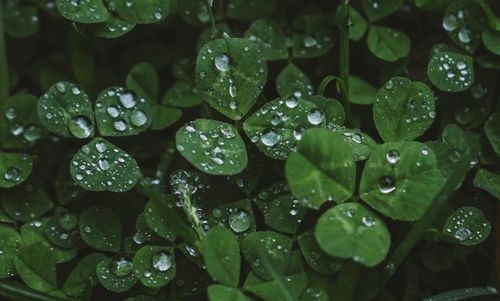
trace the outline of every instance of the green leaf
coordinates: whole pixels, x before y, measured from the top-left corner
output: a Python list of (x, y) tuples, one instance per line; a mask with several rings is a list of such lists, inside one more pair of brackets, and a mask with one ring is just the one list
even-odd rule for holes
[(96, 267), (98, 263), (106, 258), (104, 254), (94, 252), (87, 255), (81, 259), (68, 276), (64, 283), (63, 287), (63, 291), (67, 294), (71, 296), (80, 296), (84, 291), (90, 278), (93, 284), (97, 282), (96, 271)]
[(144, 286), (153, 288), (157, 287), (161, 287), (165, 285), (175, 277), (176, 269), (176, 265), (173, 250), (171, 247), (157, 246), (144, 246), (136, 252), (133, 259), (134, 273), (137, 279), (139, 279)]
[(285, 270), (288, 265), (292, 246), (292, 240), (286, 236), (275, 232), (265, 231), (258, 231), (260, 232), (249, 233), (241, 242), (241, 247), (245, 260), (249, 262), (253, 272), (262, 279), (274, 279), (278, 276), (284, 275)]
[(385, 224), (379, 217), (359, 203), (346, 203), (335, 206), (324, 213), (318, 220), (315, 231), (315, 237), (321, 249), (330, 255), (342, 258), (351, 258), (355, 261), (363, 265), (370, 267), (375, 266), (383, 260), (389, 251), (390, 243), (390, 234)]
[(292, 47), (293, 57), (298, 58), (309, 58), (322, 56), (332, 49), (335, 43), (335, 35), (333, 31), (333, 26), (331, 23), (332, 16), (325, 14), (309, 14), (300, 17), (294, 21), (294, 25), (298, 30), (293, 34), (292, 41)]
[(371, 104), (375, 101), (377, 90), (374, 86), (362, 79), (356, 76), (351, 75), (349, 78), (349, 101), (354, 104), (367, 105)]
[(428, 66), (428, 77), (432, 84), (433, 84), (440, 90), (448, 92), (458, 92), (468, 90), (474, 82), (475, 76), (472, 57), (452, 52), (438, 52), (433, 55), (430, 60)]
[(328, 295), (323, 289), (317, 288), (307, 288), (307, 289), (302, 296), (301, 295), (300, 301), (328, 301)]
[(105, 22), (110, 16), (102, 0), (92, 0), (82, 1), (75, 5), (75, 2), (71, 0), (56, 0), (57, 7), (62, 16), (72, 21), (83, 23), (98, 23)]
[(151, 130), (161, 130), (166, 128), (174, 124), (181, 118), (183, 114), (182, 110), (175, 108), (169, 107), (162, 105), (154, 105), (152, 108), (152, 117)]
[(129, 32), (135, 28), (136, 24), (128, 22), (118, 17), (111, 15), (109, 19), (102, 23), (96, 24), (93, 29), (94, 34), (99, 37), (110, 39), (114, 39), (122, 36)]
[(149, 127), (152, 121), (151, 105), (143, 98), (137, 96), (133, 91), (117, 87), (111, 87), (101, 92), (96, 100), (95, 113), (97, 123), (100, 133), (104, 136), (127, 136), (134, 135), (146, 131)]
[(431, 125), (435, 116), (434, 96), (432, 92), (426, 84), (419, 82), (413, 82), (407, 78), (399, 77), (391, 78), (378, 92), (373, 107), (373, 116), (376, 127), (383, 140), (387, 142), (396, 141), (404, 141), (413, 140), (423, 134)]
[(482, 40), (486, 48), (493, 53), (497, 55), (500, 55), (500, 32), (489, 30), (485, 30), (482, 34)]
[(134, 267), (133, 263), (124, 258), (121, 258), (117, 260), (114, 260), (110, 258), (105, 258), (98, 263), (95, 269), (96, 274), (99, 281), (106, 289), (110, 291), (119, 293), (124, 292), (130, 289), (136, 284), (137, 280), (133, 272)]
[(358, 129), (349, 129), (345, 127), (334, 124), (329, 124), (328, 129), (341, 135), (344, 137), (344, 141), (350, 146), (352, 155), (356, 161), (366, 160), (370, 155), (373, 149), (377, 146), (377, 142), (367, 134), (362, 132)]
[(219, 39), (211, 41), (203, 46), (198, 54), (195, 73), (196, 79), (196, 84), (200, 92), (204, 95), (207, 102), (215, 109), (230, 119), (237, 120), (241, 119), (251, 108), (262, 91), (267, 78), (267, 66), (264, 54), (260, 48), (250, 40), (237, 38), (230, 38), (228, 39)]
[(28, 178), (31, 173), (33, 166), (33, 162), (32, 157), (24, 154), (10, 153), (0, 152), (0, 188), (9, 188), (20, 184)]
[(500, 156), (500, 113), (496, 113), (491, 115), (484, 125), (484, 131), (493, 149), (498, 156)]
[(276, 89), (278, 93), (281, 97), (286, 98), (292, 97), (301, 98), (307, 96), (311, 96), (313, 93), (313, 88), (310, 80), (305, 73), (302, 72), (297, 66), (290, 62), (278, 75), (276, 81)]
[(158, 86), (159, 82), (158, 75), (155, 69), (151, 64), (143, 62), (144, 63), (139, 63), (133, 66), (129, 72), (126, 80), (127, 84), (127, 88), (133, 90), (140, 98), (144, 98), (154, 104), (158, 99)]
[(353, 6), (349, 7), (349, 38), (354, 41), (359, 41), (364, 35), (368, 27), (368, 25), (366, 21), (363, 17)]
[(156, 23), (161, 21), (165, 19), (168, 15), (170, 11), (170, 7), (172, 0), (144, 0), (138, 1), (120, 0), (116, 0), (116, 10), (119, 16), (125, 20), (131, 23), (147, 24), (152, 23)]
[(224, 227), (217, 227), (210, 229), (202, 241), (202, 248), (204, 260), (207, 267), (207, 270), (214, 280), (219, 282), (222, 284), (234, 287), (238, 286), (240, 275), (240, 267), (241, 263), (239, 245), (235, 235), (229, 230)]
[(314, 235), (314, 230), (310, 229), (297, 237), (297, 241), (299, 245), (301, 251), (304, 258), (311, 268), (318, 272), (322, 274), (332, 274), (340, 270), (342, 266), (342, 260), (337, 258), (332, 257), (325, 253), (319, 246)]
[(140, 171), (136, 161), (124, 151), (105, 140), (101, 138), (96, 138), (89, 143), (81, 148), (74, 156), (71, 162), (70, 171), (72, 177), (75, 182), (86, 190), (95, 191), (102, 191), (123, 192), (132, 189), (138, 181), (140, 175)]
[(332, 200), (339, 203), (347, 200), (353, 195), (355, 186), (356, 167), (355, 162), (349, 147), (344, 141), (343, 137), (338, 134), (325, 129), (311, 129), (306, 131), (297, 147), (297, 152), (291, 154), (286, 163), (286, 176), (292, 192), (299, 200), (304, 205), (311, 208), (318, 209), (324, 202)]
[(315, 95), (311, 96), (306, 96), (305, 100), (315, 104), (321, 111), (325, 112), (325, 119), (328, 126), (339, 125), (343, 124), (345, 120), (345, 114), (344, 109), (342, 105), (338, 100), (331, 98), (327, 98), (321, 95)]
[(84, 242), (93, 248), (100, 251), (116, 252), (120, 251), (122, 231), (122, 225), (118, 216), (109, 208), (101, 206), (93, 206), (80, 215), (79, 224), (80, 235)]
[(266, 19), (259, 19), (251, 23), (247, 31), (245, 32), (244, 37), (257, 44), (262, 49), (263, 53), (267, 60), (279, 60), (288, 58), (288, 50), (286, 37), (280, 24), (274, 20), (265, 18)]
[(452, 41), (463, 49), (471, 53), (481, 44), (481, 34), (487, 27), (486, 17), (482, 9), (475, 0), (459, 0), (450, 2), (443, 15), (442, 26)]
[(362, 0), (362, 5), (370, 21), (376, 21), (381, 19), (393, 13), (399, 9), (403, 4), (405, 0)]
[(198, 119), (186, 124), (176, 132), (176, 147), (183, 157), (200, 170), (208, 174), (217, 175), (231, 175), (239, 173), (246, 167), (248, 161), (246, 149), (243, 141), (236, 130), (229, 124), (214, 120), (202, 119)]
[(247, 297), (241, 292), (238, 289), (226, 286), (215, 284), (208, 286), (207, 293), (210, 301), (251, 301), (251, 299)]
[(414, 0), (415, 4), (418, 8), (420, 8), (433, 11), (443, 11), (452, 0)]
[[(198, 38), (196, 45), (198, 52), (205, 44), (214, 39), (224, 38), (228, 36), (233, 36), (233, 32), (226, 23), (217, 23), (215, 27), (216, 29), (215, 37), (213, 31), (214, 31), (212, 27), (208, 27), (202, 32)], [(206, 14), (209, 19), (208, 11), (206, 8), (206, 2), (198, 0), (197, 2), (201, 5), (204, 9), (198, 11), (198, 15), (204, 18), (204, 14)]]
[(452, 301), (467, 300), (474, 297), (493, 295), (498, 295), (497, 290), (493, 287), (488, 287), (484, 288), (465, 288), (452, 290), (442, 293), (433, 296), (422, 300), (425, 301)]
[(302, 221), (306, 213), (306, 209), (296, 198), (291, 195), (283, 195), (273, 200), (269, 203), (266, 202), (262, 209), (264, 217), (264, 222), (273, 229), (285, 233), (292, 234), (296, 232)]
[(488, 238), (491, 230), (491, 226), (481, 210), (473, 207), (461, 207), (455, 211), (447, 218), (442, 231), (444, 234), (460, 244), (470, 246), (479, 244)]
[(56, 258), (53, 252), (49, 248), (39, 242), (38, 244), (26, 246), (19, 250), (14, 258), (14, 264), (19, 275), (25, 284), (34, 289), (39, 291), (46, 292), (51, 291), (57, 288), (56, 262)]
[(476, 174), (473, 181), (474, 186), (478, 188), (482, 189), (488, 192), (494, 196), (500, 201), (500, 175), (484, 169), (480, 169)]
[(224, 226), (229, 229), (240, 238), (245, 236), (251, 232), (255, 232), (256, 226), (255, 218), (253, 214), (251, 202), (247, 198), (239, 201), (219, 206), (213, 209), (209, 222), (210, 224)]
[(59, 135), (66, 137), (73, 137), (81, 139), (92, 137), (94, 134), (94, 119), (92, 105), (86, 93), (77, 85), (67, 82), (58, 82), (51, 87), (48, 92), (41, 97), (38, 103), (38, 114), (41, 124), (51, 131)]
[(368, 34), (367, 43), (369, 50), (379, 59), (390, 62), (394, 62), (408, 56), (410, 49), (410, 40), (404, 32), (387, 27), (377, 26), (371, 26)]
[(318, 109), (313, 103), (292, 97), (288, 99), (276, 99), (267, 103), (252, 115), (245, 121), (243, 126), (247, 135), (258, 148), (262, 152), (270, 158), (282, 160), (286, 159), (300, 140), (304, 131), (308, 128), (313, 127), (321, 127), (325, 125), (325, 113)]
[(259, 278), (252, 273), (249, 273), (243, 286), (245, 290), (261, 298), (266, 301), (283, 301), (298, 300), (299, 296), (303, 293), (307, 286), (307, 273), (300, 271), (293, 274), (281, 277), (277, 279), (266, 281)]
[(13, 276), (16, 272), (13, 259), (16, 255), (23, 244), (23, 242), (18, 232), (9, 226), (2, 224), (0, 226), (0, 279), (7, 278)]
[(387, 216), (396, 220), (411, 221), (418, 220), (428, 208), (440, 190), (444, 182), (442, 175), (438, 168), (435, 155), (426, 145), (419, 142), (396, 142), (380, 145), (374, 150), (365, 165), (360, 184), (360, 194), (362, 199), (374, 209)]
[(34, 34), (38, 31), (39, 27), (39, 19), (36, 7), (34, 6), (22, 5), (17, 1), (8, 0), (10, 1), (3, 1), (3, 19), (5, 32), (11, 36), (21, 38), (30, 36)]
[(59, 247), (67, 249), (74, 248), (78, 240), (79, 243), (78, 234), (78, 214), (74, 212), (63, 210), (56, 212), (48, 221), (44, 229), (44, 233), (46, 238), (53, 244)]
[[(252, 20), (270, 15), (274, 11), (277, 6), (274, 0), (228, 0), (228, 6), (227, 15), (231, 18), (240, 21), (247, 21)], [(261, 9), (265, 7), (265, 10)]]
[(174, 83), (164, 95), (162, 100), (162, 104), (182, 108), (187, 108), (197, 106), (201, 104), (205, 98), (201, 95), (195, 85), (192, 81), (180, 80)]

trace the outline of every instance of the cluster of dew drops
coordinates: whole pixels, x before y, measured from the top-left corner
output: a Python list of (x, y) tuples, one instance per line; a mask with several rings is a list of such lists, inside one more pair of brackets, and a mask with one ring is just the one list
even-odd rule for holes
[[(83, 146), (80, 151), (84, 155), (91, 158), (91, 160), (82, 160), (82, 163), (77, 159), (72, 159), (72, 164), (80, 170), (74, 176), (77, 181), (85, 183), (87, 185), (91, 184), (85, 179), (90, 176), (91, 180), (94, 173), (109, 172), (111, 166), (124, 164), (129, 158), (128, 154), (124, 153), (110, 162), (109, 154), (118, 153), (118, 149), (103, 141), (97, 141), (92, 147), (92, 144)], [(102, 179), (103, 183), (100, 185), (107, 186), (111, 186), (115, 181), (117, 176), (121, 177), (125, 175), (117, 174), (122, 170), (115, 168), (109, 173), (110, 179)], [(134, 182), (134, 179), (129, 178), (126, 183), (131, 186)], [(112, 147), (112, 149), (108, 149), (108, 147)]]
[(4, 115), (6, 121), (7, 121), (11, 134), (16, 137), (24, 137), (23, 142), (31, 144), (36, 142), (40, 138), (42, 134), (42, 129), (38, 125), (34, 124), (29, 124), (24, 127), (19, 119), (18, 111), (15, 106), (10, 106), (5, 109)]
[[(450, 234), (452, 234), (454, 238), (461, 242), (474, 240), (481, 241), (484, 235), (478, 230), (475, 231), (468, 226), (468, 219), (472, 219), (475, 213), (467, 207), (463, 207), (458, 209), (456, 214), (452, 217), (452, 225), (447, 227), (446, 227), (445, 231)], [(481, 226), (485, 228), (489, 226), (487, 223), (482, 223)]]
[[(85, 7), (85, 18), (89, 19), (91, 21), (97, 21), (97, 22), (101, 21), (96, 15), (97, 10), (98, 12), (98, 7), (96, 6), (96, 2), (91, 0), (72, 0), (70, 1), (60, 1), (62, 5), (59, 8), (63, 10), (74, 11), (73, 16), (77, 19), (81, 18), (81, 16), (79, 12), (81, 9), (81, 7)], [(68, 12), (64, 13), (68, 14)]]
[[(146, 103), (144, 98), (138, 98), (136, 94), (133, 91), (121, 88), (113, 88), (105, 92), (105, 97), (115, 97), (119, 100), (117, 103), (110, 105), (105, 108), (106, 113), (113, 121), (113, 128), (119, 132), (125, 132), (130, 126), (125, 117), (126, 113), (130, 112), (129, 115), (130, 122), (133, 127), (138, 128), (142, 127), (148, 123), (148, 117), (146, 113), (138, 107), (138, 104)], [(96, 103), (96, 109), (101, 110), (104, 105), (105, 99), (100, 97)], [(107, 121), (105, 118), (103, 122)]]
[(466, 63), (462, 60), (456, 60), (448, 55), (447, 53), (442, 53), (444, 54), (439, 55), (439, 62), (438, 71), (446, 73), (445, 81), (449, 82), (454, 85), (459, 86), (464, 88), (469, 87), (472, 83), (472, 77)]
[(465, 18), (467, 17), (468, 11), (464, 10), (459, 10), (456, 14), (452, 13), (445, 15), (442, 22), (442, 26), (445, 31), (451, 34), (455, 32), (459, 42), (461, 43), (466, 50), (470, 51), (472, 48), (471, 42), (473, 38), (471, 29), (467, 28), (465, 24)]
[[(3, 175), (3, 180), (4, 180), (11, 183), (18, 183), (22, 181), (23, 179), (21, 178), (22, 170), (22, 166), (13, 165), (6, 168), (6, 169)], [(20, 160), (25, 163), (22, 164), (24, 165), (28, 165), (26, 164), (32, 165), (32, 162), (28, 162), (29, 158), (28, 155), (23, 154), (21, 155), (20, 156)]]

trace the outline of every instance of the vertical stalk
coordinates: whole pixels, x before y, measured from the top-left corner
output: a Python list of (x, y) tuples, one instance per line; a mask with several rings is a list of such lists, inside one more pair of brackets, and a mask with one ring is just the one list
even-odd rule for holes
[(341, 81), (341, 98), (344, 108), (346, 115), (346, 126), (348, 127), (352, 126), (351, 121), (352, 119), (351, 114), (351, 110), (349, 100), (349, 62), (350, 58), (349, 51), (350, 42), (349, 37), (349, 0), (342, 0), (338, 16), (339, 16), (339, 24), (340, 32), (339, 43), (340, 47), (339, 52), (339, 70)]
[(209, 16), (212, 28), (212, 32), (211, 37), (212, 39), (215, 38), (216, 34), (217, 34), (217, 30), (215, 22), (215, 20), (212, 9), (213, 0), (205, 0), (206, 9), (207, 9)]
[(6, 47), (4, 30), (3, 21), (3, 12), (2, 1), (0, 1), (0, 111), (4, 112), (9, 94), (9, 83), (7, 63), (6, 52)]

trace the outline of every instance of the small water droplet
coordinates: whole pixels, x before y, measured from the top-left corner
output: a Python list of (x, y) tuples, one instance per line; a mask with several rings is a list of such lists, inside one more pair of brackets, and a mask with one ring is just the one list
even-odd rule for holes
[(388, 176), (382, 176), (379, 180), (379, 184), (378, 182), (380, 192), (387, 194), (393, 192), (396, 188), (395, 184), (395, 180), (392, 177)]
[(228, 218), (230, 228), (235, 232), (237, 233), (241, 233), (246, 231), (250, 228), (252, 221), (250, 216), (246, 211), (242, 210), (238, 210), (236, 211), (231, 213)]
[(169, 270), (173, 264), (173, 258), (169, 254), (162, 252), (158, 254), (153, 255), (152, 260), (152, 266), (157, 270), (163, 272)]
[(223, 54), (219, 55), (214, 58), (214, 62), (216, 69), (222, 72), (226, 72), (230, 70), (230, 59), (226, 54)]
[(280, 135), (273, 129), (267, 129), (262, 132), (260, 139), (263, 144), (267, 146), (273, 146), (277, 144), (280, 140)]

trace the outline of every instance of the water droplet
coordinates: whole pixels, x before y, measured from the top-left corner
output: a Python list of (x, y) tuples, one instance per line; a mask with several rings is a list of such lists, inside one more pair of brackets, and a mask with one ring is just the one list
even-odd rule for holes
[(98, 164), (100, 168), (100, 169), (104, 171), (109, 169), (110, 168), (110, 164), (108, 160), (106, 159), (100, 159), (98, 162)]
[(35, 125), (31, 125), (27, 127), (23, 134), (23, 136), (26, 140), (30, 142), (34, 142), (40, 138), (42, 134), (42, 130), (37, 126)]
[(79, 116), (73, 117), (68, 123), (68, 128), (73, 136), (77, 138), (82, 139), (90, 137), (93, 131), (92, 124), (89, 118), (85, 116), (81, 115)]
[(223, 54), (220, 55), (215, 57), (214, 60), (215, 67), (220, 71), (222, 72), (226, 72), (230, 70), (230, 59), (227, 55)]
[(273, 129), (267, 129), (262, 132), (260, 139), (263, 144), (267, 146), (273, 146), (277, 144), (280, 140), (280, 135)]
[(78, 95), (81, 94), (81, 91), (79, 87), (75, 86), (71, 88), (71, 90), (74, 95)]
[(304, 38), (303, 41), (305, 47), (309, 48), (317, 45), (317, 40), (310, 36), (308, 36)]
[(457, 27), (457, 21), (456, 17), (452, 14), (449, 14), (443, 18), (442, 24), (443, 28), (447, 31), (452, 31), (456, 29)]
[(9, 107), (5, 110), (4, 117), (5, 115), (6, 119), (11, 120), (15, 119), (17, 115), (17, 111), (16, 108), (12, 107)]
[(127, 276), (130, 275), (133, 269), (133, 264), (129, 261), (124, 258), (119, 259), (119, 260), (112, 262), (112, 266), (111, 270), (113, 274), (117, 277), (122, 278)]
[(307, 116), (307, 118), (310, 123), (314, 125), (318, 125), (319, 124), (324, 120), (325, 116), (323, 112), (316, 108), (314, 108), (310, 110)]
[(65, 87), (64, 83), (60, 82), (56, 84), (56, 88), (59, 93), (64, 94), (66, 93), (66, 85)]
[(379, 184), (378, 182), (380, 192), (384, 193), (385, 194), (393, 192), (396, 188), (395, 184), (395, 180), (392, 177), (388, 176), (382, 176), (379, 180)]
[(398, 151), (396, 150), (391, 150), (387, 152), (386, 157), (387, 161), (391, 164), (396, 164), (400, 159), (400, 155)]
[(454, 236), (457, 240), (462, 241), (469, 239), (471, 237), (472, 233), (469, 229), (462, 227), (460, 227), (455, 231)]
[(303, 134), (306, 129), (305, 127), (300, 126), (296, 128), (295, 127), (293, 134), (295, 139), (299, 141), (301, 140)]
[(114, 129), (118, 131), (125, 131), (127, 127), (125, 121), (121, 120), (118, 120), (113, 123), (113, 125)]
[(139, 127), (142, 126), (147, 123), (148, 119), (147, 116), (144, 111), (140, 110), (134, 110), (130, 115), (130, 119), (132, 124), (135, 126)]
[(107, 108), (107, 112), (110, 117), (115, 118), (119, 116), (120, 114), (120, 113), (117, 107), (115, 106), (111, 106)]
[(237, 88), (235, 84), (231, 81), (230, 80), (229, 87), (229, 93), (232, 98), (236, 98), (237, 96)]
[(119, 97), (120, 103), (126, 108), (132, 108), (136, 105), (136, 101), (135, 99), (136, 97), (134, 92), (130, 90), (126, 90), (122, 92), (121, 93)]
[(291, 109), (295, 108), (298, 104), (298, 103), (297, 99), (292, 97), (292, 98), (287, 99), (285, 102), (286, 106)]
[(469, 43), (471, 41), (471, 37), (470, 34), (471, 34), (469, 29), (464, 28), (459, 31), (458, 36), (459, 41), (463, 43)]
[(232, 212), (228, 217), (229, 225), (232, 230), (237, 233), (241, 233), (246, 231), (250, 228), (252, 221), (250, 216), (246, 211), (242, 210), (237, 210), (236, 212)]
[(21, 172), (19, 168), (12, 166), (5, 171), (4, 178), (7, 181), (13, 182), (19, 180), (19, 177)]
[(152, 266), (157, 270), (163, 272), (169, 270), (173, 264), (173, 257), (168, 254), (163, 252), (159, 254), (155, 254), (152, 258)]
[(374, 217), (369, 216), (366, 216), (362, 217), (362, 223), (367, 227), (372, 227), (376, 223), (374, 219), (372, 218)]

